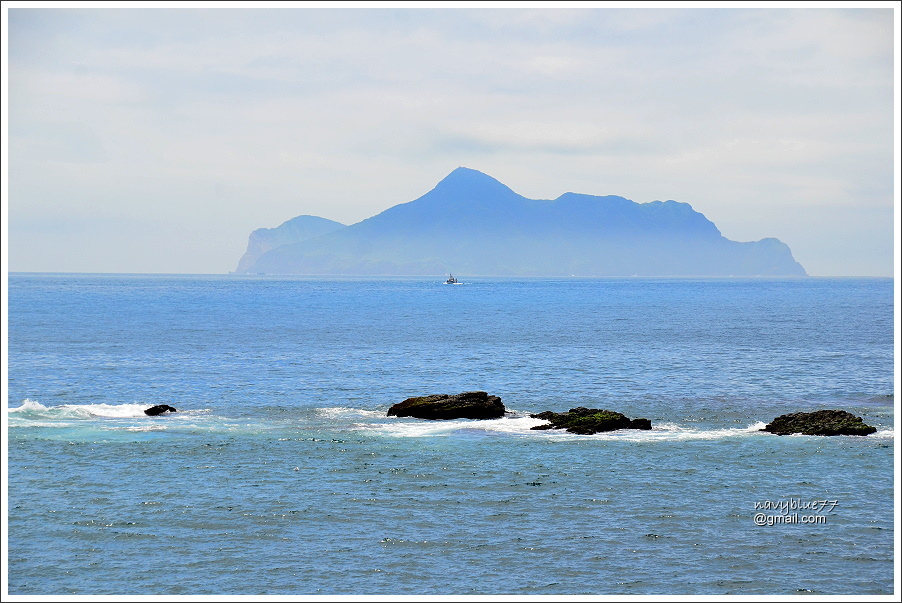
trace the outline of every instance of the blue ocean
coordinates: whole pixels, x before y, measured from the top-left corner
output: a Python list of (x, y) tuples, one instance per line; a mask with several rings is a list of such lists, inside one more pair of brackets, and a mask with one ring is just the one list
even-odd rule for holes
[[(11, 274), (8, 289), (8, 589), (12, 595), (693, 595), (892, 594), (894, 589), (894, 360), (892, 279), (607, 279), (467, 278), (448, 286), (440, 278), (323, 278), (252, 276)], [(390, 406), (412, 396), (477, 390), (500, 396), (509, 413), (500, 419), (433, 421), (385, 416)], [(653, 430), (583, 435), (529, 429), (544, 422), (529, 414), (577, 407), (604, 408), (652, 421)], [(781, 413), (844, 408), (878, 429), (870, 436), (777, 436), (759, 430)], [(175, 406), (176, 414), (149, 418), (142, 410), (159, 403)]]

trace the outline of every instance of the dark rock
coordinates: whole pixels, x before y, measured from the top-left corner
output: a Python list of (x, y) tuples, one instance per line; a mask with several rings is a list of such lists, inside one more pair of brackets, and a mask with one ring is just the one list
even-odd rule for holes
[(547, 411), (530, 415), (532, 418), (546, 419), (550, 423), (532, 427), (533, 430), (564, 429), (571, 433), (590, 435), (595, 433), (611, 431), (622, 429), (634, 429), (647, 430), (651, 429), (651, 422), (647, 419), (637, 419), (631, 420), (621, 413), (608, 410), (578, 407), (570, 409), (567, 413), (558, 413)]
[(630, 424), (625, 428), (630, 429), (647, 430), (651, 430), (652, 428), (650, 420), (643, 418), (630, 420)]
[(505, 413), (505, 408), (499, 397), (489, 395), (483, 391), (475, 391), (453, 395), (441, 394), (409, 398), (400, 403), (393, 405), (388, 411), (388, 416), (409, 417), (437, 420), (460, 419), (493, 419), (502, 417)]
[(779, 435), (787, 435), (797, 433), (808, 435), (858, 435), (862, 436), (877, 432), (876, 428), (865, 424), (861, 418), (843, 410), (822, 410), (808, 413), (801, 412), (782, 415), (776, 418), (761, 430)]
[(177, 409), (171, 406), (163, 404), (164, 405), (157, 405), (147, 409), (144, 411), (146, 415), (155, 416), (163, 414), (169, 412), (177, 412)]
[(541, 425), (535, 426), (530, 429), (534, 430), (547, 430), (559, 428), (552, 423), (546, 423)]

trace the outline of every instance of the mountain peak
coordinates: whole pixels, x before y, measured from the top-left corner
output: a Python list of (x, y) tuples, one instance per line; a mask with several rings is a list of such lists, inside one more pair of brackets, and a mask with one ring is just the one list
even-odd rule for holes
[(481, 179), (496, 182), (497, 180), (482, 172), (474, 169), (462, 166), (458, 166), (441, 181), (472, 180), (477, 180)]
[(434, 190), (438, 192), (462, 194), (472, 194), (476, 193), (483, 194), (502, 193), (509, 194), (513, 192), (510, 188), (494, 178), (480, 171), (464, 167), (458, 167), (436, 185)]

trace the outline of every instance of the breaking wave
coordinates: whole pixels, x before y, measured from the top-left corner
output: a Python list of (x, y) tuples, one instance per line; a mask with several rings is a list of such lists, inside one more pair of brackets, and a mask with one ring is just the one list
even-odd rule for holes
[[(41, 427), (45, 428), (92, 427), (105, 431), (140, 432), (157, 432), (177, 429), (202, 432), (259, 433), (275, 429), (295, 432), (326, 431), (354, 432), (366, 436), (398, 438), (468, 437), (489, 436), (510, 437), (557, 441), (570, 440), (601, 440), (638, 442), (715, 440), (755, 436), (770, 437), (760, 431), (766, 424), (760, 420), (743, 427), (715, 428), (671, 422), (655, 422), (651, 430), (637, 430), (627, 429), (589, 435), (572, 434), (564, 430), (532, 430), (546, 421), (530, 417), (529, 413), (514, 411), (499, 419), (481, 420), (464, 419), (433, 421), (411, 418), (388, 417), (384, 410), (337, 407), (306, 409), (289, 418), (268, 415), (266, 409), (260, 409), (260, 414), (242, 418), (220, 416), (208, 409), (184, 410), (161, 417), (148, 417), (143, 411), (153, 404), (98, 404), (46, 406), (28, 398), (18, 407), (7, 409), (10, 427)], [(894, 430), (882, 428), (869, 439), (894, 439)], [(786, 437), (809, 437), (798, 435)]]
[(140, 404), (122, 404), (118, 405), (104, 404), (72, 405), (68, 404), (57, 406), (46, 406), (34, 400), (26, 399), (21, 406), (8, 409), (8, 416), (25, 419), (40, 420), (61, 420), (111, 418), (129, 418), (146, 417), (144, 410), (154, 405)]
[(507, 435), (558, 440), (574, 440), (594, 439), (618, 441), (714, 440), (732, 437), (740, 437), (759, 434), (765, 423), (759, 421), (744, 428), (708, 429), (681, 426), (674, 423), (656, 423), (651, 430), (636, 430), (628, 429), (595, 434), (590, 436), (570, 433), (564, 430), (532, 430), (533, 427), (546, 423), (544, 420), (532, 418), (527, 414), (512, 414), (514, 415), (492, 420), (469, 420), (425, 421), (414, 419), (394, 419), (376, 424), (359, 424), (360, 428), (382, 433), (397, 437), (424, 437), (447, 436), (462, 433), (478, 433)]

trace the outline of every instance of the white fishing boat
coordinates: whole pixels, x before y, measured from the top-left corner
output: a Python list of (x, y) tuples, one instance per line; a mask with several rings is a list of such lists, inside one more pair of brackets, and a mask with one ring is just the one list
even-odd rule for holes
[(459, 281), (451, 274), (449, 274), (449, 278), (445, 281), (445, 284), (459, 284)]

